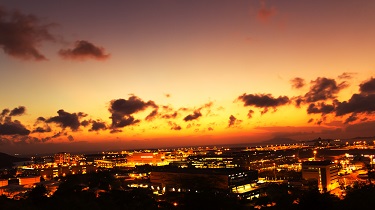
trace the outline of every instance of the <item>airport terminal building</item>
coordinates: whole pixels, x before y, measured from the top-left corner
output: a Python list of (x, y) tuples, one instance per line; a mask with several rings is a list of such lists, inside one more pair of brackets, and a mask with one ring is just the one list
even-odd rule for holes
[(156, 192), (162, 193), (169, 192), (186, 192), (193, 191), (197, 192), (207, 190), (215, 190), (226, 191), (235, 194), (239, 197), (246, 198), (258, 197), (260, 193), (260, 189), (257, 187), (258, 173), (256, 170), (245, 170), (230, 168), (208, 169), (186, 168), (182, 169), (165, 168), (157, 171), (152, 171), (150, 175), (151, 188)]

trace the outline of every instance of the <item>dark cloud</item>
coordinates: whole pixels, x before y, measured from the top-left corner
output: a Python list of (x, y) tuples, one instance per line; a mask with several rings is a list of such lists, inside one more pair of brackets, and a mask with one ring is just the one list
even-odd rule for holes
[(6, 11), (0, 7), (0, 46), (4, 51), (7, 54), (13, 57), (26, 60), (31, 59), (39, 61), (42, 60), (47, 60), (45, 56), (38, 50), (42, 42), (47, 41), (55, 41), (54, 36), (50, 34), (49, 29), (55, 24), (50, 24), (42, 25), (37, 17), (33, 15), (26, 15), (16, 11), (14, 12), (10, 12)]
[(296, 89), (300, 89), (304, 87), (305, 85), (305, 80), (303, 78), (295, 77), (295, 78), (290, 80), (291, 84), (292, 84), (292, 88)]
[(92, 122), (92, 126), (90, 130), (88, 131), (93, 131), (106, 130), (107, 128), (107, 127), (106, 123), (99, 121), (97, 121), (93, 120)]
[(8, 109), (3, 109), (1, 113), (0, 114), (0, 123), (2, 123), (4, 118), (10, 113), (10, 110)]
[(214, 129), (212, 127), (208, 127), (208, 131), (213, 131)]
[(356, 116), (355, 114), (362, 113), (370, 114), (375, 112), (375, 79), (371, 77), (371, 79), (360, 84), (360, 93), (358, 94), (353, 94), (351, 98), (347, 101), (340, 102), (336, 101), (336, 116), (342, 116), (348, 114), (352, 114), (352, 116), (345, 121), (350, 122), (354, 121), (354, 120)]
[(375, 94), (364, 95), (360, 94), (353, 94), (349, 101), (339, 102), (337, 102), (336, 106), (336, 116), (342, 116), (351, 113), (373, 113), (375, 110)]
[(57, 138), (61, 136), (62, 134), (63, 133), (59, 132), (57, 133), (52, 136), (50, 136), (43, 138), (40, 139), (41, 142), (46, 142), (55, 138)]
[(144, 110), (149, 107), (151, 107), (156, 109), (159, 107), (152, 101), (144, 102), (143, 100), (135, 96), (131, 96), (128, 100), (124, 99), (111, 100), (109, 110), (112, 115), (111, 114), (112, 124), (112, 128), (118, 128), (128, 126), (140, 122), (140, 120), (136, 120), (132, 115), (133, 114)]
[(162, 109), (166, 111), (173, 111), (173, 108), (169, 106), (164, 105), (160, 107), (162, 108)]
[(210, 102), (205, 104), (197, 110), (199, 110), (199, 111), (203, 109), (207, 110), (206, 111), (206, 116), (209, 116), (211, 113), (211, 108), (213, 107), (214, 103), (212, 102)]
[(78, 115), (80, 117), (85, 117), (89, 115), (87, 114), (82, 112), (78, 112), (77, 116)]
[(41, 142), (41, 138), (40, 140), (39, 138), (25, 135), (23, 136), (13, 136), (12, 139), (12, 143), (16, 145), (21, 145), (30, 144), (39, 143)]
[(177, 111), (172, 114), (165, 114), (161, 116), (162, 118), (167, 119), (175, 119), (178, 115)]
[(33, 128), (32, 133), (47, 133), (52, 131), (51, 127), (45, 122), (47, 120), (43, 117), (38, 117), (34, 125), (34, 130)]
[(90, 123), (90, 121), (88, 120), (83, 120), (81, 123), (82, 126), (87, 127)]
[(18, 106), (20, 107), (17, 107), (12, 110), (7, 109), (7, 108), (2, 110), (2, 112), (0, 114), (0, 123), (3, 122), (4, 119), (7, 119), (7, 122), (11, 122), (11, 117), (16, 116), (20, 116), (24, 114), (26, 110), (27, 109), (23, 106)]
[(188, 121), (196, 120), (197, 119), (202, 116), (201, 112), (198, 110), (194, 111), (194, 112), (195, 113), (187, 115), (183, 120), (187, 122)]
[(110, 101), (111, 105), (109, 111), (112, 113), (117, 113), (121, 115), (130, 115), (140, 111), (142, 111), (149, 107), (158, 108), (158, 106), (152, 101), (145, 102), (141, 99), (136, 96), (130, 96), (128, 100), (124, 99), (119, 99)]
[(346, 82), (343, 82), (339, 84), (338, 85), (334, 79), (331, 79), (322, 77), (318, 77), (315, 81), (311, 81), (311, 84), (310, 91), (305, 94), (305, 101), (308, 102), (313, 102), (322, 101), (330, 99), (335, 99), (337, 94), (343, 89), (347, 87), (348, 86)]
[(57, 138), (65, 134), (61, 132), (57, 132), (59, 133), (56, 133), (53, 135), (49, 137), (47, 137), (43, 140), (46, 141), (50, 140), (56, 138)]
[(0, 123), (0, 135), (29, 135), (30, 133), (30, 131), (23, 125), (22, 125), (20, 121), (16, 120), (12, 121), (10, 117), (7, 117), (4, 123)]
[(108, 127), (105, 122), (103, 122), (100, 120), (95, 120), (89, 119), (91, 120), (83, 120), (80, 124), (85, 127), (89, 126), (91, 123), (91, 129), (90, 127), (89, 131), (93, 131), (106, 130)]
[(268, 107), (276, 108), (277, 106), (281, 106), (286, 104), (290, 101), (288, 97), (286, 96), (279, 96), (278, 98), (274, 98), (271, 94), (244, 94), (242, 95), (237, 98), (243, 102), (244, 102), (244, 106), (252, 106), (260, 108), (270, 108)]
[(158, 109), (156, 109), (152, 111), (145, 119), (147, 121), (151, 121), (157, 117), (158, 113)]
[(187, 122), (188, 121), (195, 120), (202, 116), (202, 112), (200, 112), (204, 109), (207, 110), (206, 115), (209, 115), (211, 112), (211, 107), (212, 107), (214, 103), (213, 102), (209, 102), (196, 109), (182, 108), (178, 109), (181, 111), (190, 111), (194, 110), (194, 113), (192, 114), (187, 115), (183, 120)]
[(213, 106), (213, 102), (209, 102), (205, 104), (199, 109), (207, 108), (211, 108)]
[(50, 127), (49, 126), (41, 127), (40, 126), (36, 128), (31, 132), (34, 133), (42, 133), (51, 132), (52, 131)]
[(358, 114), (354, 113), (348, 117), (345, 121), (344, 123), (347, 124), (354, 121), (358, 119), (357, 115)]
[(61, 126), (64, 129), (68, 127), (72, 130), (75, 131), (77, 131), (80, 125), (80, 118), (85, 116), (87, 115), (81, 112), (77, 113), (68, 113), (61, 109), (57, 112), (59, 116), (55, 116), (47, 119), (45, 122), (50, 123), (52, 122), (57, 124)]
[(182, 127), (173, 122), (169, 121), (168, 124), (170, 127), (171, 125), (171, 130), (181, 130), (182, 128)]
[(308, 120), (308, 123), (314, 122), (312, 121), (315, 119), (311, 118)]
[(271, 8), (267, 8), (265, 1), (266, 0), (261, 0), (260, 3), (261, 3), (261, 7), (258, 11), (257, 15), (257, 19), (261, 22), (266, 23), (271, 19), (271, 17), (275, 16), (277, 13), (277, 12), (276, 8), (272, 7)]
[[(261, 115), (265, 114), (270, 110), (268, 109), (270, 108), (266, 107), (261, 111)], [(276, 111), (276, 110), (275, 109), (275, 111)]]
[(230, 127), (234, 125), (236, 120), (236, 119), (232, 114), (229, 118), (229, 122), (228, 127)]
[(20, 107), (17, 107), (12, 110), (11, 111), (9, 115), (10, 116), (19, 116), (24, 114), (26, 110), (27, 109), (23, 106), (18, 106)]
[(178, 112), (173, 109), (172, 107), (166, 106), (162, 106), (162, 110), (158, 115), (160, 118), (165, 119), (174, 119), (178, 116)]
[(252, 117), (254, 113), (254, 111), (253, 110), (249, 110), (248, 115), (247, 115), (249, 119), (252, 118)]
[(113, 134), (116, 133), (120, 133), (123, 131), (119, 129), (113, 129), (109, 132)]
[(316, 104), (312, 103), (308, 106), (307, 111), (308, 114), (320, 114), (325, 115), (334, 112), (335, 108), (335, 106), (333, 105), (325, 104), (323, 101), (322, 103), (318, 103)]
[(296, 107), (299, 108), (300, 108), (302, 103), (304, 102), (304, 98), (301, 96), (295, 96), (297, 97), (293, 97), (292, 96), (291, 101), (294, 101)]
[(74, 141), (74, 137), (71, 135), (70, 135), (67, 137), (70, 142)]
[(360, 86), (360, 90), (362, 94), (375, 94), (375, 78), (371, 78), (371, 79), (359, 85)]
[(228, 127), (234, 127), (238, 125), (242, 122), (242, 120), (238, 120), (237, 118), (232, 115), (229, 117)]
[[(124, 116), (120, 118), (119, 117), (115, 117), (113, 118), (112, 116), (112, 121), (113, 125), (117, 128), (120, 128), (136, 124), (140, 122), (140, 120), (136, 119), (132, 116)], [(116, 119), (115, 121), (113, 120)]]
[(38, 116), (37, 121), (44, 122), (47, 120), (43, 117), (39, 117)]
[(10, 110), (8, 109), (3, 109), (3, 110), (0, 115), (1, 116), (3, 117), (8, 115), (10, 112)]
[(181, 107), (183, 108), (180, 108), (177, 110), (182, 111), (189, 111), (193, 110), (185, 107)]
[(108, 59), (110, 55), (105, 53), (105, 49), (102, 47), (95, 46), (95, 45), (85, 40), (75, 41), (75, 45), (73, 49), (62, 49), (59, 51), (59, 55), (63, 57), (64, 59), (83, 60), (90, 59), (103, 60)]
[[(345, 124), (358, 120), (357, 114), (371, 114), (375, 113), (375, 79), (371, 78), (371, 79), (359, 85), (360, 87), (360, 94), (353, 94), (351, 98), (347, 101), (343, 101), (341, 102), (336, 99), (336, 95), (341, 89), (347, 87), (346, 83), (341, 83), (338, 86), (334, 80), (325, 78), (319, 78), (311, 83), (313, 83), (309, 93), (306, 94), (305, 101), (317, 101), (330, 99), (334, 101), (331, 105), (324, 102), (316, 103), (310, 103), (307, 109), (307, 114), (320, 114), (324, 116), (328, 114), (333, 113), (337, 116), (343, 116), (348, 114), (352, 114), (344, 121)], [(325, 119), (319, 119), (318, 124), (322, 123)]]

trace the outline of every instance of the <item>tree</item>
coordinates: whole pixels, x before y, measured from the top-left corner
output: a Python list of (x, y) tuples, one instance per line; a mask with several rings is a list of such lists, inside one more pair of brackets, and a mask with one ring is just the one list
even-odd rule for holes
[(48, 191), (47, 191), (46, 187), (42, 184), (38, 185), (36, 185), (30, 192), (28, 198), (32, 200), (37, 203), (43, 201), (46, 197)]

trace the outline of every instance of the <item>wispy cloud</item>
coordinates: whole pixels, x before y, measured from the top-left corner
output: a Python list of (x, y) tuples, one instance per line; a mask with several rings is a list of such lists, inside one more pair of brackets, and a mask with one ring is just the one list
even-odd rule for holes
[(267, 7), (266, 2), (265, 0), (262, 0), (260, 1), (261, 7), (258, 11), (257, 16), (257, 18), (260, 22), (265, 23), (269, 22), (271, 18), (277, 14), (277, 11), (275, 7)]

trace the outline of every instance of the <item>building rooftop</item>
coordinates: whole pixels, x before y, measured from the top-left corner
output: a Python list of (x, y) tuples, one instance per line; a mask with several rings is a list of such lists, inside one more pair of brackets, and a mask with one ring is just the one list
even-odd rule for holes
[(302, 163), (303, 165), (318, 166), (325, 166), (333, 164), (330, 160), (326, 160), (322, 161), (306, 161)]
[(224, 175), (228, 175), (245, 172), (247, 171), (258, 172), (255, 170), (246, 170), (238, 168), (183, 168), (165, 167), (160, 167), (152, 170), (151, 172), (161, 172), (180, 173), (200, 174), (213, 174)]

